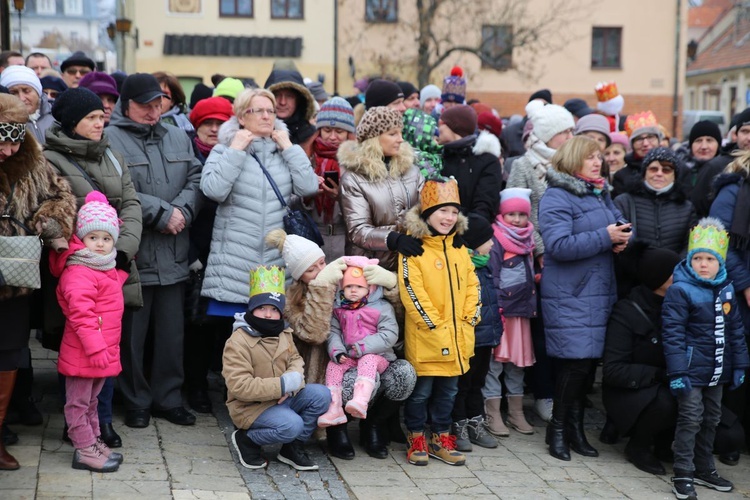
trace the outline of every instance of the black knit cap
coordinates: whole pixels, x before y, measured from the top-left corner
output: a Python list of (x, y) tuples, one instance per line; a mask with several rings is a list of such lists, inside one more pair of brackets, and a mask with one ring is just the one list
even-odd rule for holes
[(745, 125), (750, 124), (750, 106), (736, 115), (733, 121), (737, 128), (738, 129)]
[(75, 51), (69, 58), (62, 62), (60, 68), (61, 72), (65, 72), (66, 69), (71, 66), (81, 66), (90, 68), (92, 71), (95, 69), (95, 65), (94, 61), (90, 58), (82, 51)]
[(101, 100), (98, 96), (88, 89), (79, 87), (80, 88), (71, 88), (63, 92), (56, 98), (52, 108), (52, 114), (56, 121), (59, 122), (62, 129), (67, 132), (72, 132), (79, 122), (90, 113), (96, 110), (105, 111)]
[(662, 286), (669, 278), (673, 273), (675, 267), (681, 260), (680, 256), (672, 250), (659, 248), (653, 248), (649, 247), (642, 252), (638, 257), (637, 271), (636, 276), (639, 282), (647, 287), (651, 290), (655, 290)]
[(404, 94), (401, 88), (395, 83), (387, 80), (379, 79), (375, 79), (369, 84), (365, 93), (365, 107), (368, 109), (379, 106), (387, 106), (399, 98), (404, 98)]
[(409, 82), (405, 81), (397, 81), (396, 83), (400, 88), (405, 98), (409, 97), (415, 93), (419, 94), (419, 89)]
[(528, 103), (536, 99), (541, 99), (545, 100), (549, 104), (553, 104), (551, 91), (548, 89), (542, 89), (533, 93), (529, 98)]
[(471, 212), (468, 216), (468, 228), (462, 236), (469, 249), (476, 249), (491, 239), (493, 235), (493, 230), (491, 224), (483, 216)]
[(703, 120), (695, 123), (690, 132), (689, 139), (689, 146), (692, 147), (692, 145), (698, 138), (706, 136), (714, 138), (720, 146), (722, 142), (722, 139), (720, 129), (716, 123), (707, 120)]
[(642, 162), (641, 174), (645, 175), (649, 165), (655, 161), (662, 163), (668, 163), (674, 166), (676, 172), (681, 165), (680, 160), (672, 149), (663, 147), (658, 147), (649, 151)]

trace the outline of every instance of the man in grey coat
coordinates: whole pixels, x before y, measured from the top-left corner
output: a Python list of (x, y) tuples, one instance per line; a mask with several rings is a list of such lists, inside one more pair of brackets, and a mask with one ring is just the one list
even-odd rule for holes
[[(121, 346), (122, 373), (120, 383), (126, 407), (125, 424), (131, 427), (147, 427), (152, 414), (180, 425), (193, 425), (196, 418), (183, 407), (181, 393), (183, 378), (183, 326), (184, 284), (188, 277), (188, 230), (198, 209), (201, 164), (194, 156), (190, 140), (185, 132), (176, 127), (159, 122), (163, 92), (152, 74), (136, 73), (126, 78), (107, 133), (112, 147), (125, 157), (142, 206), (143, 220), (142, 238), (136, 261), (142, 284), (144, 306), (124, 321)], [(146, 338), (149, 331), (153, 331), (153, 361), (148, 380), (145, 375), (144, 364)]]

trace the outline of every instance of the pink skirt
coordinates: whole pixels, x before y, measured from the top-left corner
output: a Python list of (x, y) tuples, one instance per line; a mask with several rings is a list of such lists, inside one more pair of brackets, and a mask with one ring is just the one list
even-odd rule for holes
[(510, 362), (518, 367), (524, 367), (531, 366), (535, 363), (535, 359), (529, 318), (515, 317), (503, 317), (504, 329), (500, 345), (495, 348), (494, 353), (494, 360), (501, 362)]

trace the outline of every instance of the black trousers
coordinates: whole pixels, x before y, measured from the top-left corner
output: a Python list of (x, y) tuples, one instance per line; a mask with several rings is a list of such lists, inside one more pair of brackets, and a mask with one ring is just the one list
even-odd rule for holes
[(554, 396), (553, 415), (553, 419), (560, 422), (564, 421), (568, 409), (576, 402), (582, 402), (585, 396), (590, 372), (595, 365), (596, 359), (556, 359), (556, 379)]
[(666, 386), (660, 386), (657, 393), (657, 397), (648, 404), (640, 414), (631, 430), (631, 443), (641, 448), (648, 448), (657, 443), (657, 438), (663, 433), (670, 433), (673, 437), (677, 416), (677, 401), (670, 393)]
[(469, 369), (466, 373), (460, 376), (458, 382), (458, 392), (455, 398), (452, 414), (452, 418), (454, 422), (468, 418), (472, 418), (480, 415), (484, 415), (484, 399), (482, 393), (489, 367), (493, 348), (489, 346), (475, 348), (474, 356), (470, 358)]

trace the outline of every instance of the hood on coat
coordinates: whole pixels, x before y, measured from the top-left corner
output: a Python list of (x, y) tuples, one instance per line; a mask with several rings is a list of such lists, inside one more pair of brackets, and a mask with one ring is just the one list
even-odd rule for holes
[(49, 257), (50, 270), (53, 276), (59, 278), (64, 270), (68, 257), (78, 250), (85, 248), (85, 246), (81, 240), (74, 234), (73, 234), (69, 241), (69, 248), (59, 253), (53, 250), (50, 250)]
[[(420, 240), (426, 237), (434, 237), (429, 226), (425, 220), (421, 218), (421, 204), (417, 204), (406, 213), (404, 219), (404, 226), (408, 234)], [(466, 216), (459, 212), (455, 227), (455, 231), (448, 236), (455, 234), (462, 235), (468, 228), (469, 224)]]
[(45, 139), (44, 150), (57, 152), (64, 155), (72, 155), (80, 158), (91, 159), (95, 161), (99, 161), (105, 153), (109, 143), (105, 132), (99, 141), (95, 141), (84, 139), (73, 139), (63, 132), (59, 124), (56, 123), (45, 131)]
[(731, 184), (738, 184), (743, 180), (744, 176), (738, 173), (722, 173), (715, 178), (713, 182), (713, 193), (717, 193), (724, 187)]
[[(227, 146), (228, 148), (236, 134), (241, 128), (236, 116), (232, 116), (230, 119), (222, 124), (219, 130), (218, 137), (219, 143)], [(274, 130), (279, 130), (288, 131), (286, 124), (280, 119), (276, 118), (274, 124)]]
[[(287, 89), (296, 91), (304, 101), (304, 103), (297, 103), (297, 109), (294, 115), (299, 115), (304, 121), (308, 121), (312, 119), (316, 112), (315, 105), (315, 100), (312, 94), (304, 84), (304, 80), (298, 71), (292, 70), (273, 70), (266, 81), (264, 87), (273, 93), (279, 90)], [(300, 110), (305, 110), (301, 114)]]
[(392, 157), (388, 168), (386, 168), (381, 149), (376, 144), (379, 138), (375, 137), (362, 142), (352, 141), (344, 142), (339, 148), (337, 156), (340, 164), (348, 170), (361, 176), (370, 181), (380, 181), (389, 176), (395, 179), (402, 177), (414, 164), (414, 153), (412, 148), (406, 141), (401, 144), (398, 155)]
[[(576, 177), (558, 171), (553, 168), (549, 168), (546, 176), (549, 187), (559, 187), (579, 197), (582, 197), (588, 194), (591, 194), (586, 182)], [(608, 192), (610, 188), (609, 184), (605, 180), (605, 188), (602, 192)]]
[(481, 131), (479, 134), (472, 150), (474, 155), (478, 156), (482, 154), (487, 153), (499, 158), (501, 154), (501, 145), (499, 139), (494, 135), (486, 131)]

